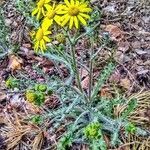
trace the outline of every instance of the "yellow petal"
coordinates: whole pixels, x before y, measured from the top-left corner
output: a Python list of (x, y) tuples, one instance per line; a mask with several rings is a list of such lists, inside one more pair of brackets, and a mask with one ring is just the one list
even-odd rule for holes
[(90, 19), (90, 16), (86, 14), (82, 13), (79, 13), (79, 15), (87, 19)]
[(74, 20), (75, 26), (78, 30), (79, 26), (78, 20), (76, 16), (74, 16)]
[(39, 46), (39, 42), (38, 40), (35, 44), (34, 49), (36, 52), (38, 50)]
[(82, 3), (81, 5), (80, 3), (80, 8), (87, 8), (88, 4), (87, 6), (87, 3)]
[(74, 18), (72, 17), (71, 16), (70, 21), (69, 28), (72, 29)]
[(46, 36), (43, 37), (43, 38), (46, 42), (50, 42), (51, 40)]
[(43, 31), (47, 31), (48, 29), (52, 24), (52, 20), (47, 18), (46, 17), (43, 21), (42, 26)]
[(58, 4), (55, 9), (57, 12), (59, 10), (63, 10), (64, 5), (60, 4)]
[(70, 4), (68, 0), (64, 0), (65, 3), (69, 8)]
[(32, 12), (32, 16), (33, 16), (38, 13), (38, 8), (37, 8)]
[(36, 19), (39, 20), (41, 15), (41, 8), (38, 12)]
[(54, 11), (55, 7), (55, 3), (54, 2), (52, 8)]
[(40, 44), (40, 49), (42, 50), (46, 49), (46, 44), (43, 39), (42, 41), (41, 39)]
[(71, 0), (70, 4), (73, 5), (74, 5), (74, 0)]
[(70, 18), (70, 17), (67, 13), (64, 17), (64, 20), (61, 25), (64, 26), (66, 25)]
[(88, 13), (92, 11), (92, 9), (90, 8), (84, 8), (79, 10), (81, 11), (79, 12), (87, 12)]
[(78, 6), (79, 6), (80, 2), (78, 1), (77, 0), (75, 5)]
[(51, 10), (52, 8), (50, 5), (46, 4), (44, 6), (47, 10)]
[(58, 10), (60, 11), (55, 12), (58, 14), (65, 14), (69, 11)]
[(45, 30), (44, 35), (48, 35), (52, 33), (51, 31), (46, 31)]
[(48, 3), (52, 0), (45, 0), (45, 3)]
[(45, 16), (45, 12), (43, 7), (41, 8), (43, 16)]
[(82, 16), (79, 15), (77, 16), (81, 23), (86, 26), (87, 24), (85, 20), (84, 20)]
[(70, 8), (64, 5), (62, 8), (62, 10), (68, 10)]
[(60, 25), (61, 23), (61, 17), (57, 15), (55, 15), (54, 19), (57, 24)]

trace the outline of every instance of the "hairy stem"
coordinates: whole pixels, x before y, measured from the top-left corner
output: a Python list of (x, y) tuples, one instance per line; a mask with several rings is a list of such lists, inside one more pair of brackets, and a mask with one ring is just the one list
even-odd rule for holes
[(77, 69), (77, 64), (75, 54), (75, 48), (73, 44), (71, 44), (71, 52), (73, 63), (74, 70), (76, 75), (77, 85), (79, 89), (81, 92), (82, 94), (83, 92), (83, 90), (81, 85), (81, 81), (78, 68)]
[[(93, 82), (93, 60), (90, 60), (89, 69), (90, 67), (89, 78), (89, 101), (91, 101), (91, 94)], [(90, 38), (91, 44), (91, 50), (90, 57), (91, 55), (90, 59), (92, 57), (94, 48), (94, 43), (93, 38)]]

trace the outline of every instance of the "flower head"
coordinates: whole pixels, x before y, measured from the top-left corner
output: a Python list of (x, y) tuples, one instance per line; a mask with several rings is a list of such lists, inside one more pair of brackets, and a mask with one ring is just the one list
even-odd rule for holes
[(129, 123), (125, 126), (125, 130), (127, 133), (131, 133), (132, 134), (136, 133), (137, 129), (135, 125), (131, 123)]
[(60, 33), (56, 35), (56, 40), (60, 43), (65, 43), (66, 39), (65, 35), (61, 33)]
[(5, 84), (6, 82), (6, 87), (9, 88), (13, 88), (11, 89), (18, 88), (19, 84), (19, 81), (16, 79), (12, 77), (10, 77), (6, 80)]
[(102, 134), (101, 131), (101, 124), (98, 122), (93, 122), (89, 124), (85, 127), (84, 132), (85, 136), (89, 139), (96, 139), (100, 138)]
[(74, 25), (77, 29), (79, 28), (79, 24), (80, 22), (84, 25), (86, 26), (87, 24), (86, 19), (89, 19), (90, 17), (87, 13), (91, 12), (92, 10), (93, 9), (89, 8), (86, 2), (82, 2), (78, 0), (70, 0), (70, 3), (69, 0), (64, 0), (66, 5), (63, 5), (63, 10), (58, 11), (58, 13), (63, 15), (62, 18), (62, 24), (60, 25), (65, 26), (69, 21), (69, 27), (71, 30)]
[(37, 15), (36, 19), (39, 20), (41, 16), (41, 15), (45, 15), (45, 10), (46, 10), (50, 7), (51, 7), (49, 4), (49, 2), (52, 0), (39, 0), (38, 4), (37, 2), (37, 7), (33, 10), (32, 15), (32, 16)]
[(42, 26), (39, 28), (35, 36), (35, 41), (34, 50), (37, 51), (40, 49), (43, 53), (45, 49), (46, 51), (46, 43), (51, 41), (49, 37), (48, 39), (48, 35), (51, 34), (51, 31), (48, 31), (48, 29), (50, 25), (48, 24), (45, 23), (47, 22), (43, 22)]
[(53, 22), (54, 21), (58, 24), (60, 25), (61, 18), (57, 13), (62, 7), (62, 5), (57, 5), (56, 7), (55, 2), (52, 7), (50, 6), (47, 7), (47, 11), (48, 10), (43, 21), (43, 22), (47, 22), (46, 23), (51, 25)]
[(27, 90), (25, 94), (26, 98), (27, 101), (34, 104), (35, 105), (40, 106), (44, 103), (45, 99), (45, 94), (44, 93), (39, 91)]
[(31, 103), (33, 103), (37, 97), (36, 93), (35, 92), (31, 90), (27, 90), (25, 96), (26, 96), (26, 100), (30, 102)]
[(35, 86), (35, 90), (42, 92), (46, 92), (47, 88), (47, 85), (45, 84), (36, 84)]

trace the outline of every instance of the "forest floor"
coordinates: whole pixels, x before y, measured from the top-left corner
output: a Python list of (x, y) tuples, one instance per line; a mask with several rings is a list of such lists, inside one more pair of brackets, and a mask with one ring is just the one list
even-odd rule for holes
[[(3, 10), (4, 16), (4, 22), (9, 32), (7, 37), (9, 40), (9, 44), (12, 45), (13, 54), (7, 54), (0, 58), (0, 150), (10, 149), (15, 150), (47, 150), (53, 150), (59, 138), (64, 131), (65, 130), (63, 126), (59, 127), (53, 135), (49, 135), (47, 129), (50, 125), (50, 121), (48, 120), (41, 126), (35, 125), (26, 118), (31, 115), (40, 114), (45, 110), (55, 109), (60, 105), (60, 101), (57, 95), (53, 94), (47, 97), (44, 105), (39, 109), (25, 100), (25, 89), (31, 84), (35, 82), (40, 83), (46, 82), (47, 76), (50, 77), (56, 76), (64, 80), (69, 75), (68, 71), (62, 63), (58, 64), (42, 56), (35, 54), (32, 45), (29, 33), (30, 33), (31, 27), (27, 22), (25, 16), (20, 11), (15, 1), (11, 0), (0, 1), (0, 6)], [(111, 42), (104, 46), (99, 46), (99, 44), (95, 44), (94, 47), (97, 51), (101, 51), (97, 55), (93, 70), (93, 74), (95, 83), (99, 73), (106, 64), (111, 54), (117, 64), (113, 72), (98, 93), (102, 97), (113, 97), (116, 92), (120, 93), (127, 99), (136, 98), (138, 101), (138, 106), (134, 112), (130, 115), (129, 120), (130, 120), (137, 125), (146, 129), (150, 132), (150, 14), (150, 2), (145, 0), (96, 0), (92, 0), (90, 4), (100, 10), (101, 14), (100, 23), (97, 29), (98, 37), (98, 42), (102, 40), (104, 36), (109, 36)], [(120, 146), (111, 148), (109, 149), (124, 150), (150, 150), (150, 137), (142, 138), (133, 135)], [(85, 66), (89, 57), (88, 46), (88, 41), (85, 37), (79, 41), (76, 47), (76, 54), (79, 60), (81, 60)], [(10, 76), (19, 79), (21, 90), (7, 88), (6, 81)], [(81, 85), (86, 92), (89, 82), (88, 72), (84, 69), (80, 68)], [(85, 145), (79, 144), (75, 144), (69, 149), (75, 149), (84, 150), (88, 149)], [(133, 145), (137, 142), (138, 144), (134, 147), (128, 145)], [(8, 52), (8, 47), (2, 46)], [(109, 142), (109, 138), (106, 138), (106, 142)], [(55, 40), (54, 44), (58, 44)], [(118, 109), (115, 113), (119, 113)]]

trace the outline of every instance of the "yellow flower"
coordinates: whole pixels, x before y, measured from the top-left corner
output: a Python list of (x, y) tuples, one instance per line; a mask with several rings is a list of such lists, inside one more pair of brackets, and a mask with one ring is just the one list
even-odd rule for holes
[(26, 98), (26, 100), (32, 103), (34, 102), (37, 97), (35, 92), (30, 90), (27, 90), (25, 94)]
[(37, 14), (37, 15), (36, 19), (39, 20), (42, 14), (45, 15), (45, 9), (48, 9), (49, 5), (50, 7), (49, 2), (52, 0), (39, 0), (38, 4), (37, 2), (37, 7), (33, 10), (32, 15), (33, 16)]
[(48, 10), (43, 21), (43, 22), (47, 22), (46, 23), (51, 25), (53, 22), (54, 21), (58, 24), (60, 25), (61, 17), (57, 14), (57, 10), (58, 12), (61, 8), (62, 10), (62, 5), (57, 5), (56, 7), (55, 2), (52, 7), (50, 6), (47, 7), (47, 11)]
[(89, 8), (86, 2), (82, 2), (78, 0), (70, 0), (70, 3), (68, 0), (64, 0), (64, 1), (66, 5), (63, 6), (63, 10), (58, 11), (58, 13), (63, 15), (62, 18), (62, 24), (60, 25), (65, 26), (69, 21), (69, 28), (72, 29), (73, 25), (78, 29), (79, 28), (79, 24), (80, 22), (84, 25), (86, 26), (87, 25), (86, 20), (87, 19), (91, 18), (90, 17), (90, 16), (86, 14), (92, 11), (92, 10), (93, 9)]
[(35, 36), (35, 42), (34, 49), (36, 52), (40, 49), (43, 53), (45, 49), (46, 51), (46, 43), (51, 41), (49, 37), (48, 39), (48, 35), (51, 34), (51, 31), (48, 31), (49, 25), (46, 24), (46, 22), (43, 22), (42, 26), (39, 28)]

